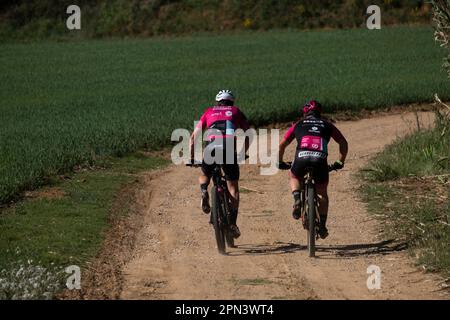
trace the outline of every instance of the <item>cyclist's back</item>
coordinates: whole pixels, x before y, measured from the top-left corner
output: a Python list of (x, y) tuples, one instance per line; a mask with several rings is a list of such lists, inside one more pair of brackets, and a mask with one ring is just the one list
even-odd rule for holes
[(207, 108), (200, 119), (197, 125), (197, 128), (201, 128), (202, 130), (211, 129), (216, 129), (218, 134), (220, 130), (220, 134), (218, 135), (211, 131), (212, 134), (208, 136), (208, 140), (211, 140), (219, 138), (234, 138), (234, 133), (236, 129), (240, 128), (246, 131), (249, 127), (247, 120), (244, 114), (240, 111), (239, 107), (235, 106), (218, 105)]
[(328, 183), (328, 165), (327, 161), (328, 153), (328, 144), (331, 138), (337, 141), (343, 140), (341, 132), (331, 123), (317, 115), (309, 115), (304, 119), (297, 122), (285, 134), (284, 139), (289, 143), (295, 139), (297, 142), (297, 146), (295, 158), (291, 172), (298, 177), (305, 174), (306, 167), (314, 167), (316, 182), (321, 183)]

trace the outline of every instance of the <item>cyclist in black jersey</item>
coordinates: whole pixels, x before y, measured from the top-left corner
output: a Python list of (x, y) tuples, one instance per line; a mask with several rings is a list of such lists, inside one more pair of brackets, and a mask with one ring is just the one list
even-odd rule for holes
[(280, 169), (288, 165), (282, 161), (287, 146), (296, 138), (297, 143), (297, 147), (294, 160), (290, 169), (290, 185), (294, 199), (293, 212), (293, 216), (296, 220), (300, 218), (303, 199), (301, 199), (301, 193), (306, 167), (314, 167), (314, 178), (316, 187), (316, 191), (319, 201), (318, 205), (321, 224), (319, 230), (319, 236), (323, 239), (328, 236), (328, 231), (326, 227), (326, 221), (328, 213), (328, 199), (327, 188), (329, 179), (329, 175), (327, 159), (328, 155), (328, 143), (332, 137), (339, 145), (340, 159), (333, 164), (334, 168), (339, 169), (343, 168), (348, 151), (348, 145), (347, 141), (340, 131), (331, 123), (321, 117), (322, 108), (321, 104), (314, 100), (310, 100), (303, 108), (304, 119), (297, 122), (289, 129), (280, 143), (279, 150), (279, 165)]

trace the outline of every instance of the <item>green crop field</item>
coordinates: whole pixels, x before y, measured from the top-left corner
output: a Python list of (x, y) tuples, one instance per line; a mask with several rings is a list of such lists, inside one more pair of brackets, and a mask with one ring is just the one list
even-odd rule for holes
[(155, 148), (168, 143), (173, 128), (191, 128), (203, 109), (208, 106), (218, 89), (231, 88), (238, 94), (238, 103), (254, 124), (258, 125), (270, 122), (292, 119), (296, 114), (297, 106), (311, 96), (320, 100), (328, 107), (328, 111), (371, 109), (399, 104), (432, 100), (433, 93), (438, 93), (442, 99), (450, 100), (450, 83), (441, 67), (443, 52), (434, 42), (432, 27), (397, 27), (378, 31), (360, 30), (334, 31), (245, 33), (238, 35), (210, 36), (144, 40), (115, 40), (13, 44), (0, 44), (0, 204), (9, 201), (22, 191), (45, 183), (50, 176), (70, 169), (75, 165), (95, 162), (97, 158), (106, 155), (120, 155), (142, 147)]

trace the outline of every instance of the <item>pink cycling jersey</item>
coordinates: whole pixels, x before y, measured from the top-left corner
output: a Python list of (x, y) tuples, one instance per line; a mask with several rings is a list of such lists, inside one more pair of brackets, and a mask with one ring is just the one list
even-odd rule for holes
[(221, 131), (221, 134), (212, 134), (207, 137), (210, 139), (221, 137), (225, 138), (230, 137), (234, 137), (234, 131), (239, 128), (245, 130), (249, 130), (249, 125), (247, 119), (237, 106), (214, 106), (207, 109), (201, 117), (196, 127), (197, 128), (201, 128), (202, 130), (211, 129), (217, 129)]

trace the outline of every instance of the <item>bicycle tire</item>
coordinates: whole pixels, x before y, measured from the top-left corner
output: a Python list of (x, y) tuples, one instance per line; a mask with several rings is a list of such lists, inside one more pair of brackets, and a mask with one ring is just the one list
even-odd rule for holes
[(220, 197), (218, 194), (217, 188), (213, 187), (211, 191), (211, 215), (217, 246), (219, 253), (224, 254), (226, 253), (225, 244), (225, 236), (222, 228), (221, 215), (221, 210), (222, 210), (220, 201)]
[(315, 191), (313, 185), (307, 185), (307, 211), (308, 217), (307, 244), (309, 257), (315, 257), (315, 247), (316, 233), (315, 235), (316, 227), (316, 218), (315, 195)]
[(222, 213), (223, 213), (222, 219), (227, 222), (225, 223), (227, 224), (222, 224), (223, 230), (223, 232), (225, 236), (226, 243), (229, 248), (235, 248), (234, 239), (234, 238), (230, 232), (229, 228), (230, 224), (229, 207), (228, 201), (228, 197), (225, 193), (224, 198), (223, 209)]

